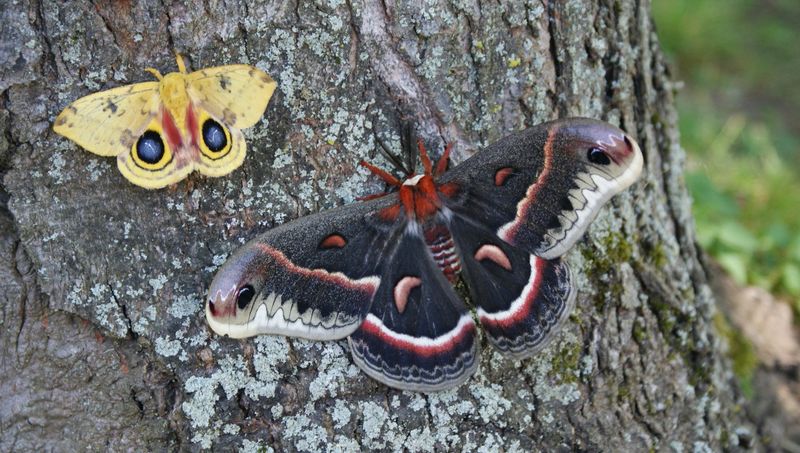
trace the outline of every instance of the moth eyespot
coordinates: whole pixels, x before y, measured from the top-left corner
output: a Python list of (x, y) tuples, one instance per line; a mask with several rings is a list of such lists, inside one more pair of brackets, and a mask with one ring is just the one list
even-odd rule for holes
[(611, 161), (605, 151), (597, 147), (593, 147), (588, 150), (587, 157), (590, 162), (599, 165), (608, 165)]
[(252, 300), (255, 294), (255, 291), (251, 285), (246, 285), (238, 290), (237, 295), (237, 305), (240, 310), (242, 310), (246, 308)]
[(210, 118), (203, 123), (202, 130), (202, 137), (205, 144), (210, 151), (214, 152), (218, 152), (222, 150), (227, 146), (228, 142), (224, 129), (218, 122)]
[(148, 130), (139, 137), (136, 146), (136, 152), (139, 159), (148, 164), (156, 164), (164, 157), (165, 151), (163, 140), (158, 132), (152, 130)]

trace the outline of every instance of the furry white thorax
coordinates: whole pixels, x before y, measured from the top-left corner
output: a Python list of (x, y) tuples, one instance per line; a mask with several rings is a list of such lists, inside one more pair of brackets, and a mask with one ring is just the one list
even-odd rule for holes
[(414, 186), (418, 183), (421, 178), (425, 176), (424, 174), (419, 174), (421, 175), (417, 175), (405, 180), (402, 185), (410, 186)]

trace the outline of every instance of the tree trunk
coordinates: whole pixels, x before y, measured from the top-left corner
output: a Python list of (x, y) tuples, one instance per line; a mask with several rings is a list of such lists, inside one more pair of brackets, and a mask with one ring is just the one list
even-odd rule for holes
[[(3, 6), (0, 135), (0, 224), (0, 301), (2, 305), (2, 450), (103, 448), (124, 449), (317, 450), (321, 449), (468, 450), (709, 451), (758, 443), (714, 328), (715, 304), (696, 245), (688, 195), (682, 180), (684, 153), (679, 145), (671, 84), (645, 0), (573, 0), (513, 2), (413, 2), (405, 4), (368, 0), (286, 3), (233, 1), (165, 5), (158, 1), (33, 2)], [(368, 379), (351, 361), (346, 341), (316, 342), (268, 336), (240, 341), (217, 337), (207, 328), (202, 309), (205, 292), (218, 265), (244, 240), (281, 223), (383, 189), (355, 164), (363, 158), (381, 163), (377, 139), (397, 147), (401, 123), (410, 121), (427, 143), (453, 143), (455, 163), (510, 132), (557, 117), (588, 116), (618, 124), (638, 140), (647, 161), (641, 181), (612, 201), (567, 258), (580, 288), (576, 308), (552, 344), (535, 358), (514, 362), (483, 346), (480, 369), (467, 383), (451, 391), (427, 395), (393, 390)], [(93, 155), (51, 132), (52, 119), (72, 100), (98, 90), (151, 79), (144, 67), (174, 72), (174, 50), (187, 55), (194, 69), (230, 63), (250, 63), (269, 72), (280, 84), (262, 122), (247, 131), (248, 154), (242, 167), (223, 179), (195, 176), (163, 191), (147, 191), (131, 185), (117, 172), (115, 160)]]

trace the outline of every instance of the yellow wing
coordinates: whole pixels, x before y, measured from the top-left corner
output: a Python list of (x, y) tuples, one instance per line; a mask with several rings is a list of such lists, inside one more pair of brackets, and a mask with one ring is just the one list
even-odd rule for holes
[(207, 176), (216, 177), (227, 175), (240, 166), (243, 162), (246, 152), (246, 141), (242, 133), (239, 129), (228, 129), (228, 136), (229, 144), (216, 151), (210, 148), (204, 143), (200, 143), (200, 158), (195, 164), (195, 168), (201, 173)]
[(248, 65), (230, 65), (205, 69), (193, 72), (187, 75), (187, 88), (192, 98), (197, 104), (230, 128), (241, 129), (252, 126), (261, 118), (276, 87), (276, 82), (265, 72)]
[(134, 84), (120, 87), (86, 96), (77, 100), (64, 109), (55, 120), (53, 129), (57, 133), (71, 140), (92, 153), (103, 156), (116, 156), (129, 151), (134, 142), (147, 126), (158, 111), (159, 83), (154, 81)]

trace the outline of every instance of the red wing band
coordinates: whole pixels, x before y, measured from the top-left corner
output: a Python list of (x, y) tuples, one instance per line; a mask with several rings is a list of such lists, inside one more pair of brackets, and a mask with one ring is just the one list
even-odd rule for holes
[(519, 229), (523, 227), (529, 215), (529, 212), (534, 206), (538, 192), (549, 182), (549, 177), (553, 164), (553, 140), (556, 134), (557, 128), (552, 128), (548, 133), (546, 141), (543, 149), (544, 155), (543, 167), (537, 179), (527, 188), (525, 197), (518, 201), (515, 218), (511, 221), (501, 226), (497, 231), (497, 236), (509, 244), (515, 245)]
[(489, 313), (479, 307), (477, 311), (481, 323), (491, 343), (501, 351), (516, 357), (527, 357), (542, 349), (554, 335), (556, 328), (571, 311), (574, 302), (575, 292), (572, 285), (568, 266), (558, 260), (550, 261), (531, 255), (530, 260), (531, 270), (529, 280), (518, 297), (505, 310)]
[[(332, 272), (322, 269), (310, 269), (295, 264), (279, 250), (266, 244), (258, 243), (250, 250), (251, 255), (247, 257), (248, 262), (258, 260), (256, 265), (260, 274), (265, 276), (265, 282), (254, 301), (248, 305), (247, 312), (236, 316), (242, 320), (237, 323), (237, 319), (218, 319), (210, 313), (209, 304), (206, 304), (206, 315), (210, 326), (217, 334), (240, 338), (263, 334), (281, 334), (306, 338), (327, 340), (343, 338), (358, 329), (382, 280), (377, 275), (353, 279), (340, 272)], [(212, 295), (217, 301), (232, 300), (237, 289), (239, 278), (232, 278), (230, 285), (219, 289)], [(224, 279), (219, 272), (217, 278)]]
[(470, 314), (463, 314), (456, 325), (449, 331), (435, 338), (415, 337), (390, 330), (374, 315), (368, 314), (363, 324), (350, 338), (350, 342), (354, 361), (366, 373), (373, 378), (390, 386), (402, 389), (427, 392), (441, 390), (458, 385), (464, 381), (474, 372), (478, 365), (477, 357), (476, 326)]

